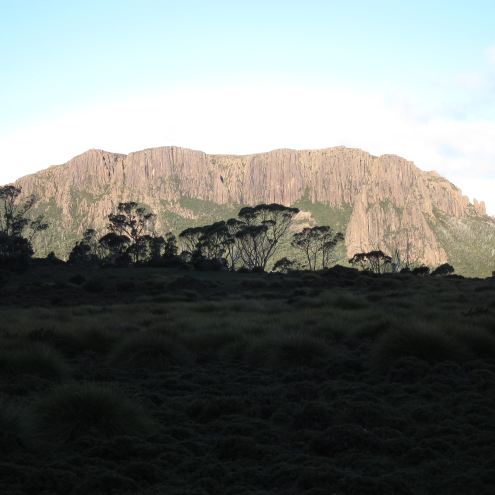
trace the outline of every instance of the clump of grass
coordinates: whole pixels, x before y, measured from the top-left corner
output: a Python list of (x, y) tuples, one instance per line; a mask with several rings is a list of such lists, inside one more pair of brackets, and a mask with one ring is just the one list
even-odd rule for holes
[(0, 375), (8, 376), (31, 375), (45, 379), (57, 381), (61, 381), (70, 375), (70, 368), (59, 353), (47, 346), (36, 344), (22, 346), (18, 348), (4, 349), (0, 352)]
[(99, 277), (96, 277), (89, 280), (84, 283), (84, 288), (87, 292), (94, 293), (100, 293), (104, 291), (106, 287), (105, 280)]
[(194, 332), (184, 337), (184, 341), (186, 348), (198, 356), (201, 361), (206, 361), (220, 357), (229, 358), (233, 358), (237, 357), (241, 351), (246, 345), (246, 340), (240, 332), (229, 330), (215, 329)]
[(0, 454), (8, 454), (24, 445), (24, 429), (20, 417), (19, 411), (2, 404), (0, 408)]
[(81, 274), (76, 274), (69, 278), (69, 282), (70, 282), (76, 285), (80, 285), (84, 283), (86, 280), (86, 278)]
[(323, 365), (331, 359), (332, 357), (328, 344), (322, 339), (306, 333), (300, 332), (288, 332), (268, 336), (256, 339), (252, 342), (247, 351), (247, 359), (251, 364), (278, 367), (317, 367)]
[(60, 352), (69, 356), (73, 356), (82, 350), (79, 336), (75, 332), (70, 329), (61, 330), (54, 328), (48, 328), (42, 327), (29, 331), (26, 335), (26, 339), (30, 342), (45, 344), (56, 349)]
[(392, 326), (391, 320), (387, 317), (377, 313), (368, 318), (367, 318), (352, 331), (351, 334), (357, 337), (374, 339), (381, 335), (386, 331)]
[(491, 359), (495, 358), (495, 336), (492, 335), (487, 331), (481, 328), (470, 327), (472, 328), (455, 329), (452, 334), (459, 343), (467, 349), (472, 352), (475, 357), (483, 359)]
[(79, 330), (47, 328), (38, 328), (27, 333), (26, 337), (28, 341), (46, 344), (53, 347), (62, 353), (70, 357), (76, 356), (83, 352), (92, 351), (90, 352), (104, 353), (108, 352), (118, 338), (118, 334), (107, 329), (96, 328), (92, 328)]
[(139, 493), (142, 488), (137, 482), (126, 476), (116, 472), (106, 469), (92, 473), (76, 486), (72, 492), (75, 495), (85, 495), (89, 494), (96, 495), (119, 494), (126, 494)]
[(388, 368), (401, 359), (405, 357), (414, 357), (425, 361), (429, 363), (434, 363), (444, 361), (463, 361), (469, 358), (469, 353), (450, 336), (431, 326), (421, 326), (418, 325), (389, 331), (379, 338), (373, 350), (372, 357), (372, 365), (378, 369), (384, 369)]
[(91, 328), (89, 329), (81, 330), (77, 335), (79, 339), (80, 351), (89, 351), (99, 353), (108, 353), (113, 347), (115, 343), (119, 338), (119, 335), (115, 332), (111, 332), (110, 330), (98, 328)]
[(137, 404), (109, 388), (90, 384), (73, 384), (57, 388), (34, 405), (32, 412), (32, 425), (34, 438), (52, 443), (67, 444), (75, 442), (82, 437), (93, 436), (100, 438), (110, 438), (121, 435), (128, 436), (146, 434), (152, 431), (153, 423), (143, 409)]
[(355, 296), (345, 293), (341, 293), (334, 298), (330, 301), (332, 305), (340, 309), (349, 310), (357, 310), (365, 308), (369, 306), (368, 302), (361, 296)]
[(110, 365), (120, 367), (129, 368), (148, 368), (160, 370), (169, 368), (170, 366), (190, 362), (191, 357), (189, 353), (178, 340), (155, 332), (141, 332), (137, 334), (130, 335), (117, 344), (111, 352), (109, 358)]

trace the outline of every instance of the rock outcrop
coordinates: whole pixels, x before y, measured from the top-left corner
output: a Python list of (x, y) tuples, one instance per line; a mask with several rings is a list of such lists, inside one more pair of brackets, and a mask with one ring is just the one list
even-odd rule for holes
[(112, 212), (118, 202), (132, 200), (142, 202), (159, 214), (158, 229), (167, 230), (174, 226), (170, 216), (198, 223), (205, 215), (204, 208), (191, 208), (191, 202), (233, 209), (241, 205), (252, 205), (264, 202), (274, 202), (292, 205), (304, 200), (306, 205), (318, 204), (332, 209), (350, 212), (345, 226), (347, 254), (378, 248), (390, 250), (392, 244), (403, 250), (411, 248), (426, 264), (435, 265), (448, 260), (448, 254), (435, 235), (435, 223), (439, 215), (456, 220), (471, 215), (482, 216), (486, 215), (484, 203), (476, 201), (471, 204), (458, 188), (434, 172), (423, 172), (411, 162), (394, 155), (374, 156), (361, 150), (342, 147), (301, 151), (282, 149), (264, 153), (240, 156), (226, 155), (208, 155), (203, 152), (174, 147), (161, 147), (123, 155), (97, 150), (91, 150), (63, 164), (17, 180), (24, 194), (36, 194), (40, 199), (38, 210), (45, 213), (52, 227), (36, 246), (40, 254), (53, 249), (60, 255), (66, 255), (68, 247), (88, 226), (104, 231), (107, 213)]

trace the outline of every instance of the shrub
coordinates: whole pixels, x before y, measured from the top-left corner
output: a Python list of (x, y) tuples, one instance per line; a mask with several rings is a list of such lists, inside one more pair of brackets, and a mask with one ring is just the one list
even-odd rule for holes
[(116, 366), (138, 368), (167, 369), (170, 365), (181, 364), (190, 361), (190, 355), (177, 340), (157, 333), (145, 332), (128, 336), (115, 347), (110, 355), (110, 364)]
[(381, 337), (377, 342), (373, 351), (372, 362), (375, 368), (384, 369), (390, 367), (394, 363), (401, 358), (411, 356), (432, 363), (451, 360), (454, 361), (460, 361), (470, 358), (468, 354), (454, 339), (432, 327), (428, 328), (410, 327), (411, 328), (398, 329), (388, 332)]
[(110, 438), (120, 435), (137, 435), (149, 433), (153, 427), (153, 423), (141, 407), (118, 393), (108, 388), (90, 384), (79, 384), (59, 387), (34, 405), (32, 412), (32, 421), (35, 438), (52, 443), (69, 444), (83, 437), (94, 435), (100, 438)]
[(36, 344), (20, 347), (22, 348), (5, 349), (0, 352), (0, 375), (14, 376), (21, 375), (31, 375), (52, 380), (62, 380), (69, 375), (70, 369), (61, 356), (54, 350), (46, 346)]

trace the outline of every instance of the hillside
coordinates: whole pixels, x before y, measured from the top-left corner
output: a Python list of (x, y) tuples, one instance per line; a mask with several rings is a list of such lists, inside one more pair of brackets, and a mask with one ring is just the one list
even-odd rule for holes
[(188, 226), (202, 224), (234, 215), (241, 205), (274, 202), (297, 206), (302, 210), (298, 225), (327, 223), (346, 232), (346, 257), (360, 251), (380, 248), (389, 252), (396, 248), (432, 266), (450, 260), (464, 275), (488, 276), (495, 267), (495, 220), (487, 216), (483, 202), (471, 204), (458, 188), (434, 172), (423, 172), (411, 162), (394, 155), (374, 156), (360, 150), (341, 147), (318, 150), (299, 151), (286, 149), (244, 156), (216, 155), (175, 147), (161, 147), (123, 155), (97, 150), (90, 150), (62, 165), (52, 167), (16, 181), (25, 194), (36, 194), (39, 198), (38, 211), (45, 214), (52, 227), (35, 242), (38, 256), (53, 250), (63, 258), (88, 226), (104, 231), (108, 215), (118, 202), (132, 200), (145, 204), (158, 215), (157, 230), (177, 233)]

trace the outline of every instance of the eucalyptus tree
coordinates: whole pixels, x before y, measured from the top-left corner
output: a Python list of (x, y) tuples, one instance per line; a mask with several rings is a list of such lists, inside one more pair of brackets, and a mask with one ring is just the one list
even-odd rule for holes
[(318, 264), (322, 268), (328, 267), (331, 262), (335, 261), (334, 257), (335, 249), (338, 243), (344, 240), (343, 234), (339, 232), (335, 233), (331, 227), (327, 226), (306, 227), (300, 232), (294, 234), (291, 245), (302, 252), (308, 264), (308, 268), (313, 271), (318, 269)]
[(130, 202), (122, 202), (118, 204), (116, 213), (112, 213), (108, 215), (109, 222), (108, 227), (109, 232), (117, 235), (112, 240), (117, 243), (119, 239), (126, 237), (129, 241), (125, 243), (126, 247), (126, 252), (132, 256), (134, 263), (146, 258), (149, 245), (146, 239), (147, 232), (154, 230), (154, 223), (157, 216), (148, 210), (144, 206), (140, 206), (137, 202)]
[(240, 222), (239, 227), (235, 235), (237, 249), (239, 250), (239, 256), (246, 268), (251, 269), (258, 268), (265, 270), (268, 263), (275, 253), (279, 242), (287, 233), (295, 216), (300, 211), (296, 208), (293, 208), (274, 203), (272, 204), (262, 204), (252, 207), (245, 207), (240, 210), (238, 217)]
[(349, 260), (349, 264), (356, 265), (362, 269), (368, 271), (379, 274), (384, 273), (388, 270), (392, 261), (392, 258), (384, 253), (380, 250), (375, 250), (370, 252), (362, 253), (357, 253)]
[(7, 260), (14, 258), (21, 260), (27, 259), (33, 254), (32, 241), (36, 234), (48, 228), (48, 223), (45, 222), (43, 216), (39, 215), (34, 218), (30, 218), (30, 213), (37, 201), (36, 197), (33, 195), (28, 196), (24, 201), (20, 200), (22, 189), (13, 185), (0, 186), (0, 259)]

